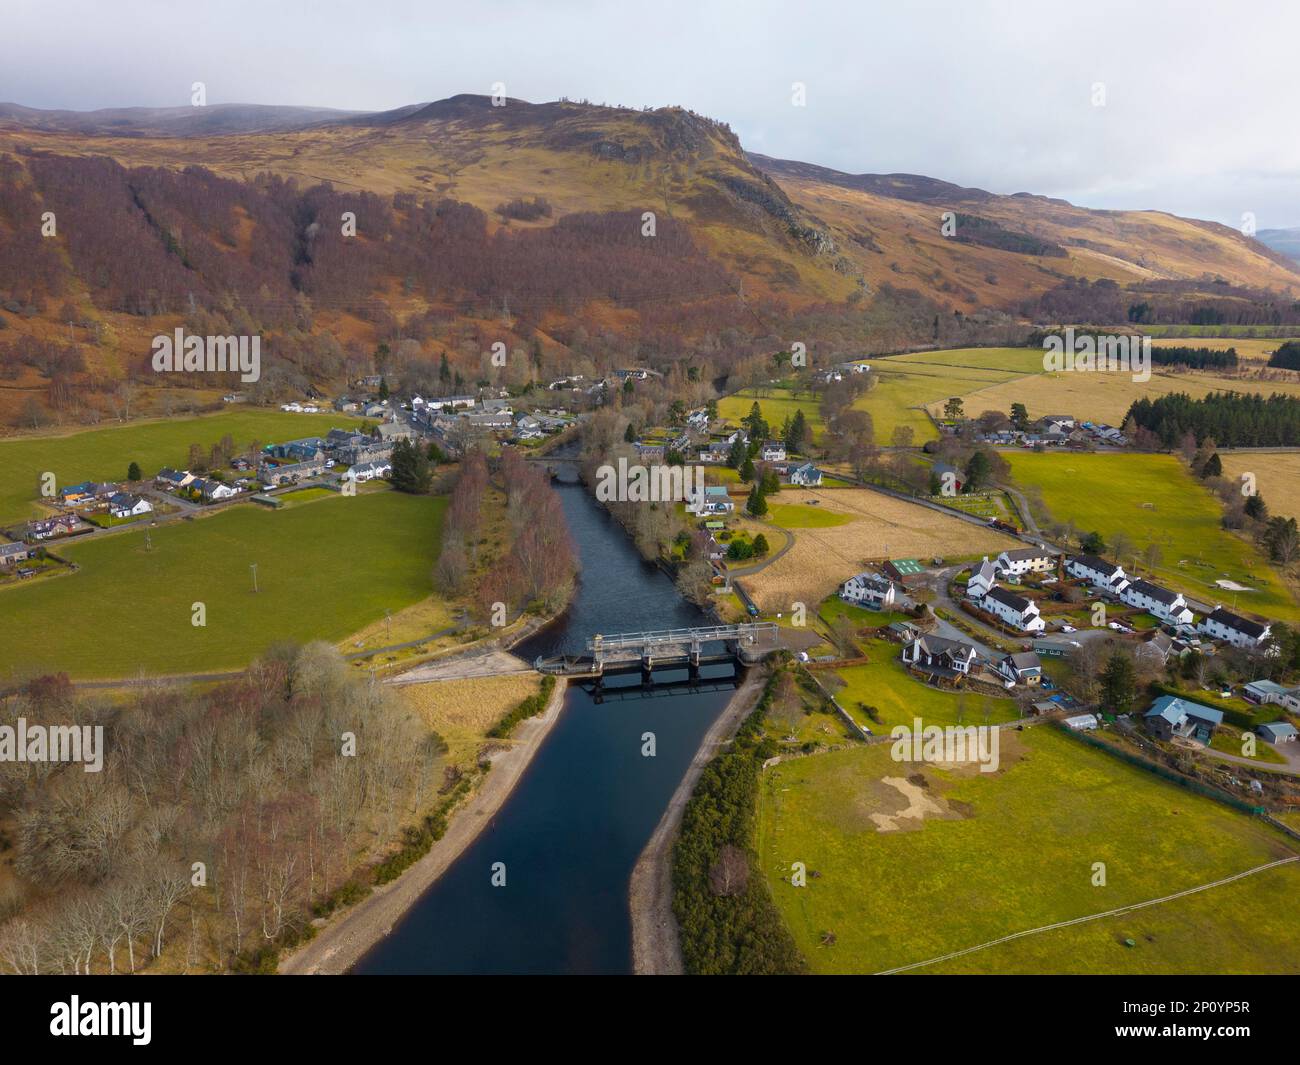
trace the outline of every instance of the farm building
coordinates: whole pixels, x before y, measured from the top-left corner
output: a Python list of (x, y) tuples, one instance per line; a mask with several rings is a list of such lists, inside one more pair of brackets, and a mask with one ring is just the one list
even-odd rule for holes
[(1297, 728), (1288, 722), (1277, 721), (1258, 726), (1258, 735), (1267, 742), (1274, 744), (1297, 741)]
[(910, 578), (915, 578), (925, 574), (925, 569), (920, 562), (914, 559), (892, 559), (885, 562), (882, 568), (887, 575), (893, 579), (904, 583)]

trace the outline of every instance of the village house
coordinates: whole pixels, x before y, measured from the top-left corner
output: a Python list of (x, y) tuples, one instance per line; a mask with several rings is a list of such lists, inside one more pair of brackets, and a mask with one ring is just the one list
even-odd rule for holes
[(698, 450), (698, 461), (703, 464), (722, 464), (726, 462), (729, 456), (728, 450), (717, 445), (710, 445)]
[[(416, 432), (407, 422), (399, 420), (395, 414), (391, 419), (380, 423), (375, 430), (376, 436), (383, 442), (391, 445), (400, 440), (409, 440), (415, 438)], [(511, 421), (510, 416), (505, 416), (504, 427), (509, 428)]]
[(1197, 629), (1213, 638), (1225, 641), (1234, 646), (1246, 648), (1260, 647), (1270, 635), (1270, 625), (1266, 623), (1258, 623), (1242, 617), (1221, 607), (1216, 607), (1214, 611), (1206, 617), (1197, 625)]
[(153, 506), (147, 499), (140, 495), (132, 493), (116, 493), (109, 499), (109, 514), (115, 518), (123, 518), (139, 516), (153, 511)]
[(323, 474), (328, 464), (321, 458), (298, 463), (275, 466), (265, 463), (258, 468), (258, 477), (262, 484), (269, 486), (277, 486), (296, 482)]
[(473, 409), (477, 403), (476, 397), (467, 395), (458, 395), (456, 396), (442, 397), (429, 399), (423, 404), (429, 409), (435, 411), (462, 409)]
[(924, 635), (905, 645), (902, 654), (903, 661), (913, 669), (942, 676), (968, 675), (979, 658), (976, 648), (970, 644), (931, 635)]
[(16, 543), (0, 543), (0, 567), (12, 566), (29, 558), (31, 553), (30, 549), (26, 544), (20, 542)]
[(1073, 577), (1084, 579), (1102, 591), (1118, 596), (1129, 583), (1122, 566), (1091, 555), (1070, 556), (1065, 565), (1066, 572)]
[(1273, 704), (1282, 705), (1284, 699), (1290, 693), (1290, 689), (1271, 680), (1258, 680), (1246, 684), (1243, 688), (1243, 695), (1248, 701), (1261, 705)]
[(790, 470), (788, 477), (790, 484), (805, 487), (814, 487), (820, 485), (822, 480), (822, 473), (813, 463), (805, 463)]
[(787, 454), (784, 444), (777, 442), (769, 441), (762, 446), (761, 453), (761, 460), (767, 462), (778, 462), (785, 461)]
[(392, 469), (392, 463), (386, 459), (355, 464), (349, 467), (339, 480), (349, 480), (362, 483), (388, 475)]
[(1192, 648), (1188, 642), (1161, 631), (1156, 631), (1149, 640), (1137, 646), (1134, 653), (1137, 660), (1146, 662), (1158, 668), (1164, 668), (1172, 658), (1180, 659), (1190, 652)]
[[(238, 489), (212, 478), (202, 478), (194, 480), (189, 487), (190, 491), (197, 492), (205, 502), (214, 502), (233, 497), (238, 494)], [(281, 470), (289, 467), (280, 467)]]
[(1016, 578), (1035, 572), (1051, 572), (1056, 567), (1056, 556), (1046, 550), (1034, 547), (1004, 551), (996, 558), (996, 567), (1005, 575)]
[(1042, 632), (1045, 628), (1045, 623), (1040, 614), (1036, 603), (999, 586), (994, 586), (984, 595), (979, 604), (982, 609), (992, 614), (1009, 627), (1022, 632)]
[(1120, 599), (1127, 604), (1148, 612), (1160, 620), (1176, 625), (1190, 625), (1193, 620), (1193, 614), (1181, 593), (1174, 592), (1142, 579), (1136, 578), (1120, 592)]
[(882, 575), (868, 570), (847, 579), (840, 588), (839, 595), (844, 601), (875, 610), (882, 610), (893, 605), (896, 600), (896, 591), (894, 583)]
[(174, 490), (186, 487), (196, 478), (188, 471), (177, 471), (170, 468), (162, 468), (155, 477), (155, 483), (163, 488)]
[(1027, 686), (1036, 686), (1041, 682), (1042, 666), (1038, 655), (1031, 651), (1011, 654), (1007, 655), (994, 665), (994, 669), (1006, 680), (1013, 684), (1023, 684)]
[(704, 486), (703, 495), (690, 501), (687, 509), (693, 513), (701, 515), (729, 513), (734, 511), (734, 506), (726, 486)]
[(966, 585), (967, 596), (973, 600), (981, 599), (995, 584), (997, 576), (997, 568), (986, 555), (981, 562), (973, 567), (971, 576)]
[(1223, 712), (1179, 697), (1165, 695), (1159, 698), (1144, 715), (1144, 721), (1149, 731), (1157, 738), (1164, 741), (1180, 738), (1190, 739), (1208, 745), (1216, 728), (1223, 721)]
[(301, 462), (324, 457), (326, 441), (319, 437), (308, 437), (276, 444), (270, 444), (263, 448), (263, 453), (270, 457), (291, 462)]

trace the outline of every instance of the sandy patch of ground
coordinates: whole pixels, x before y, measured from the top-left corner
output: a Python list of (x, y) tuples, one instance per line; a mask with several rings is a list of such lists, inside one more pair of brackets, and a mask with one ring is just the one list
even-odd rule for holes
[(945, 808), (929, 796), (925, 789), (904, 778), (898, 777), (883, 777), (882, 783), (897, 790), (907, 803), (906, 807), (891, 814), (876, 812), (871, 813), (870, 817), (880, 832), (898, 831), (903, 827), (900, 822), (907, 820), (920, 821), (929, 815), (942, 815)]

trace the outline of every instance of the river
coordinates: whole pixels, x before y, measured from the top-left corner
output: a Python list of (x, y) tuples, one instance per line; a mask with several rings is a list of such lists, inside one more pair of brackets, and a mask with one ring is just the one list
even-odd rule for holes
[[(705, 667), (700, 691), (657, 688), (642, 692), (637, 677), (610, 678), (601, 703), (575, 682), (569, 686), (562, 715), (505, 804), (468, 849), (352, 971), (361, 974), (629, 973), (633, 967), (627, 894), (631, 871), (710, 725), (722, 711), (735, 685), (730, 666)], [(582, 565), (576, 596), (565, 616), (516, 651), (527, 659), (540, 654), (580, 653), (591, 634), (706, 624), (705, 614), (679, 596), (668, 576), (642, 559), (619, 525), (577, 484), (557, 485)], [(655, 756), (642, 755), (645, 733), (654, 733)], [(504, 886), (492, 883), (495, 863), (504, 865)]]

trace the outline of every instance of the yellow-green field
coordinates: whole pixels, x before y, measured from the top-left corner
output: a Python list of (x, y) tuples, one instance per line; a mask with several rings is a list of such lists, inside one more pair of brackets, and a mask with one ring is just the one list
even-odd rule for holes
[(1024, 452), (1007, 455), (1014, 480), (1025, 488), (1038, 488), (1053, 520), (1074, 522), (1081, 531), (1098, 531), (1109, 539), (1122, 532), (1141, 550), (1151, 543), (1159, 544), (1163, 557), (1157, 572), (1158, 578), (1209, 604), (1232, 605), (1235, 594), (1216, 585), (1216, 580), (1228, 580), (1253, 590), (1236, 594), (1237, 608), (1287, 622), (1300, 619), (1296, 596), (1254, 543), (1221, 528), (1222, 509), (1217, 499), (1192, 477), (1180, 460), (1171, 455), (1061, 452), (1038, 454)]
[[(999, 770), (983, 774), (975, 767), (895, 762), (887, 743), (793, 759), (763, 772), (760, 784), (758, 859), (778, 908), (814, 972), (871, 973), (922, 962), (1019, 932), (1111, 910), (1218, 880), (1296, 854), (1297, 844), (1260, 822), (1120, 761), (1046, 725), (1019, 732), (1002, 729)], [(1288, 918), (1286, 901), (1300, 888), (1300, 862), (1183, 899), (968, 954), (934, 971), (1059, 973), (1300, 972), (1300, 923)], [(794, 887), (789, 881), (793, 862), (807, 866), (807, 887)], [(1105, 886), (1095, 886), (1099, 863), (1104, 863)]]
[(792, 418), (797, 410), (802, 410), (815, 439), (820, 440), (824, 427), (819, 410), (819, 405), (815, 397), (800, 392), (798, 399), (788, 388), (765, 388), (761, 390), (747, 389), (721, 399), (718, 404), (719, 416), (736, 425), (751, 412), (753, 404), (757, 402), (773, 436), (778, 436), (784, 420), (788, 417)]
[(197, 443), (206, 450), (229, 434), (240, 448), (256, 442), (263, 444), (326, 433), (330, 427), (349, 428), (361, 424), (356, 418), (333, 414), (307, 415), (287, 413), (276, 410), (244, 409), (206, 416), (137, 423), (58, 436), (20, 437), (0, 441), (0, 526), (25, 520), (38, 513), (41, 479), (46, 472), (54, 473), (56, 487), (88, 480), (109, 481), (125, 480), (130, 463), (137, 462), (146, 478), (152, 478), (162, 466), (184, 467), (190, 444)]
[(1270, 514), (1300, 518), (1300, 450), (1281, 452), (1227, 451), (1219, 451), (1225, 477), (1240, 481), (1243, 474), (1254, 474), (1257, 489), (1267, 505)]

